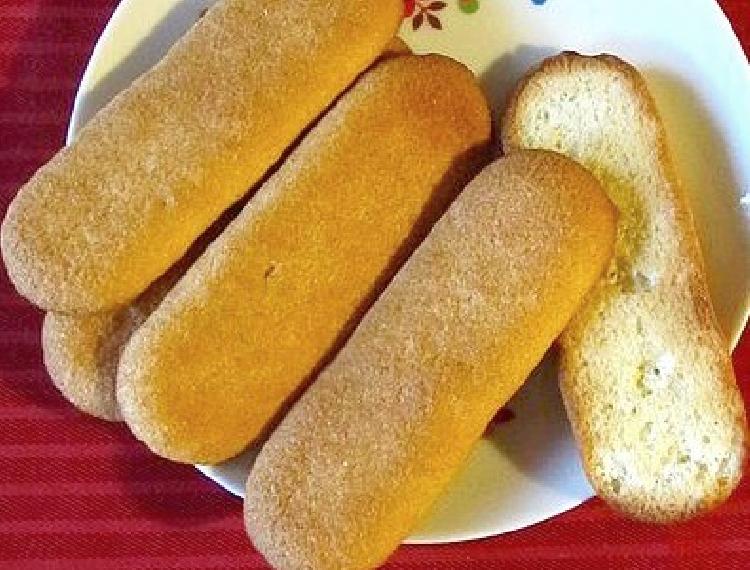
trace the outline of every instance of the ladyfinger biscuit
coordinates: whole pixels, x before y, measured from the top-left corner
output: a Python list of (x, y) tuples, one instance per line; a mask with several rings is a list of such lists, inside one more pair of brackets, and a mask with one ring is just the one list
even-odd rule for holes
[(417, 524), (459, 469), (497, 410), (514, 394), (564, 327), (610, 258), (615, 234), (615, 212), (595, 179), (586, 170), (557, 154), (526, 151), (498, 161), (486, 168), (463, 192), (373, 306), (337, 357), (291, 410), (262, 449), (246, 483), (245, 526), (256, 547), (277, 569), (364, 569), (379, 566)]
[(277, 413), (336, 346), (425, 232), (486, 158), (490, 128), (488, 105), (470, 70), (443, 56), (401, 56), (384, 61), (362, 77), (317, 125), (218, 240), (212, 244), (130, 341), (122, 356), (118, 378), (118, 399), (125, 418), (134, 434), (158, 454), (178, 461), (213, 463), (232, 457), (261, 435)]
[(565, 53), (547, 60), (521, 83), (505, 116), (501, 134), (507, 151), (518, 147), (555, 149), (582, 163), (594, 173), (621, 212), (615, 256), (607, 275), (561, 338), (561, 388), (567, 411), (581, 450), (585, 470), (596, 492), (613, 507), (632, 517), (649, 521), (680, 520), (713, 507), (727, 498), (741, 479), (748, 440), (746, 414), (734, 376), (728, 344), (719, 328), (710, 299), (700, 247), (689, 206), (673, 167), (662, 122), (642, 76), (631, 66), (613, 56), (586, 57), (573, 53)]
[(0, 235), (3, 256), (11, 280), (21, 294), (44, 309), (68, 313), (100, 311), (130, 302), (182, 256), (192, 242), (227, 208), (259, 180), (303, 130), (379, 55), (396, 30), (404, 8), (399, 0), (298, 0), (291, 2), (260, 0), (220, 0), (164, 58), (94, 117), (71, 146), (61, 151), (21, 189), (9, 208)]
[(120, 422), (121, 418), (115, 395), (115, 381), (120, 352), (132, 334), (145, 320), (166, 291), (162, 291), (162, 281), (158, 280), (135, 301), (118, 310), (82, 315), (68, 315), (60, 313), (48, 312), (45, 317), (42, 329), (42, 344), (44, 363), (52, 382), (68, 401), (81, 411), (104, 420)]
[[(121, 417), (115, 395), (115, 383), (120, 354), (132, 334), (146, 319), (185, 271), (203, 252), (208, 244), (220, 234), (241, 209), (241, 204), (237, 204), (224, 213), (207, 232), (202, 235), (183, 258), (163, 276), (153, 283), (133, 302), (115, 310), (76, 315), (48, 312), (44, 320), (42, 331), (42, 346), (45, 365), (53, 383), (67, 400), (83, 412), (108, 421), (119, 421)], [(410, 49), (399, 37), (393, 37), (385, 47), (379, 60), (412, 53)]]

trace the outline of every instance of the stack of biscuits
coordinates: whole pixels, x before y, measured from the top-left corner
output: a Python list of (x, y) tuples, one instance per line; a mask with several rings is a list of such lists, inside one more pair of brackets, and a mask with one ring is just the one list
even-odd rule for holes
[(443, 55), (413, 55), (395, 36), (404, 8), (399, 0), (301, 0), (268, 6), (262, 0), (221, 0), (157, 64), (98, 113), (69, 147), (63, 149), (18, 192), (2, 223), (2, 255), (17, 292), (47, 312), (42, 333), (45, 364), (61, 393), (86, 414), (122, 422), (155, 453), (178, 462), (215, 464), (230, 459), (251, 445), (263, 445), (247, 481), (244, 522), (255, 545), (276, 568), (372, 568), (383, 562), (426, 514), (459, 469), (496, 411), (509, 400), (558, 337), (562, 351), (561, 386), (587, 474), (598, 493), (622, 513), (644, 520), (665, 521), (689, 517), (724, 501), (741, 477), (747, 439), (745, 413), (733, 375), (728, 347), (716, 324), (691, 214), (672, 167), (660, 120), (641, 76), (618, 58), (560, 54), (529, 73), (510, 100), (498, 130), (504, 157), (493, 142), (489, 105), (471, 70)]

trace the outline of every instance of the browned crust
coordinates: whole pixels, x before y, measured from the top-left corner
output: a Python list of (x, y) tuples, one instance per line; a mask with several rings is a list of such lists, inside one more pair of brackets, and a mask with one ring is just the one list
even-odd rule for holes
[(503, 150), (517, 148), (520, 137), (517, 124), (511, 119), (516, 115), (518, 106), (524, 97), (530, 96), (529, 86), (541, 75), (565, 74), (587, 69), (605, 69), (616, 72), (626, 78), (637, 94), (639, 101), (644, 107), (643, 112), (659, 125), (659, 158), (666, 164), (672, 164), (668, 150), (663, 125), (655, 103), (641, 75), (634, 66), (614, 55), (608, 54), (601, 54), (593, 56), (586, 56), (574, 51), (564, 51), (559, 54), (545, 59), (535, 68), (529, 71), (519, 82), (511, 93), (501, 120), (501, 140)]

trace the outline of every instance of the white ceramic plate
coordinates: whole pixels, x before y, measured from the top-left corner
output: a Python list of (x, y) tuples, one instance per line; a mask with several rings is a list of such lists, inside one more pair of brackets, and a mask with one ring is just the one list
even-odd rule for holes
[[(497, 114), (511, 86), (535, 61), (566, 48), (586, 53), (610, 52), (629, 60), (643, 71), (665, 120), (676, 162), (689, 194), (703, 242), (715, 306), (722, 326), (735, 345), (746, 322), (750, 287), (749, 224), (750, 206), (750, 72), (746, 59), (723, 14), (713, 0), (499, 0), (415, 0), (401, 33), (416, 52), (441, 52), (468, 64), (480, 77)], [(466, 467), (410, 542), (425, 543), (458, 541), (489, 536), (525, 527), (577, 506), (593, 493), (582, 473), (558, 393), (553, 364), (547, 361), (509, 405), (517, 418), (499, 426), (479, 444)], [(69, 130), (69, 140), (102, 105), (160, 58), (214, 0), (123, 0), (99, 40), (81, 84)], [(217, 467), (198, 467), (203, 473), (234, 494), (241, 495), (247, 471), (255, 454), (251, 452)]]

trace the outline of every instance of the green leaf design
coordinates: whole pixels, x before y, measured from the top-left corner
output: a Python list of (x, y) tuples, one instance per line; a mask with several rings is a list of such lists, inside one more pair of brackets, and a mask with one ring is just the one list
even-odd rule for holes
[(463, 13), (467, 14), (471, 14), (475, 13), (479, 10), (480, 6), (480, 0), (459, 0), (459, 8)]

